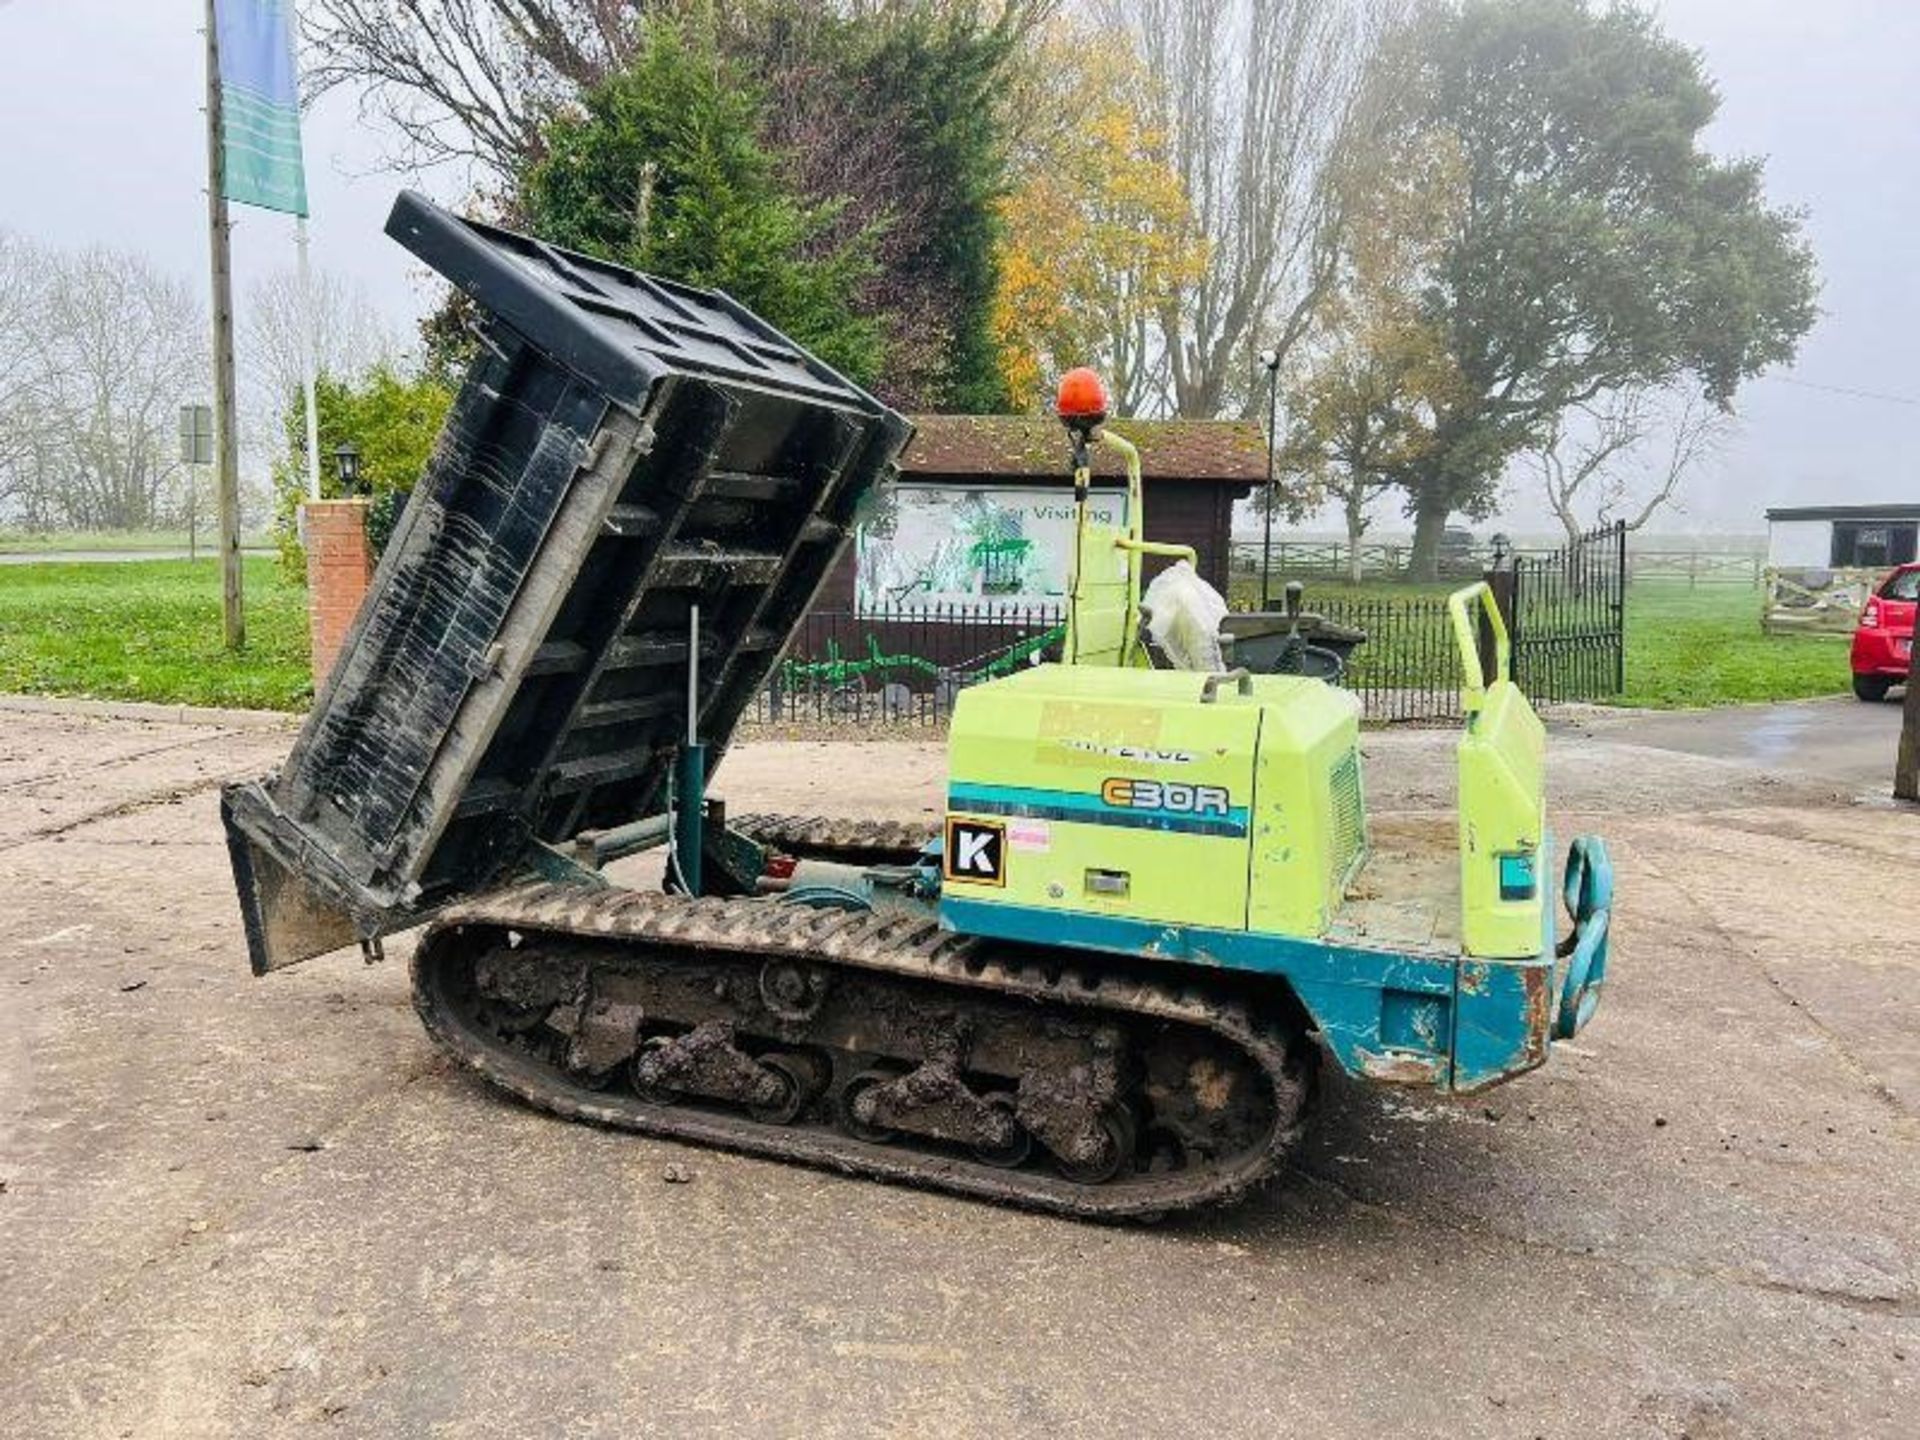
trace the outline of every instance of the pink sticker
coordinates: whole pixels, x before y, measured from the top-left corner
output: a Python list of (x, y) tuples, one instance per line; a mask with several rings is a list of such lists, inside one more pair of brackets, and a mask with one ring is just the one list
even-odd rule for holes
[(1048, 852), (1051, 847), (1051, 826), (1047, 821), (1028, 819), (1016, 819), (1009, 822), (1007, 832), (1009, 844), (1015, 850), (1033, 852)]

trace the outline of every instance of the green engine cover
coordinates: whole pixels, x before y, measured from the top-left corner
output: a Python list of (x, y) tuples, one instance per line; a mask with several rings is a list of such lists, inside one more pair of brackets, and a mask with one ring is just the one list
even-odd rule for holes
[(954, 899), (1189, 926), (1311, 937), (1322, 935), (1352, 873), (1364, 858), (1365, 832), (1357, 748), (1359, 704), (1351, 694), (1310, 678), (1271, 676), (1219, 681), (1188, 672), (1047, 665), (961, 692), (952, 718), (943, 892)]

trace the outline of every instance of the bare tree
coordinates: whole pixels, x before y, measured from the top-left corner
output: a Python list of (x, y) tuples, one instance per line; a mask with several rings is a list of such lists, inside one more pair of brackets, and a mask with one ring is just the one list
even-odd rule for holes
[(1255, 354), (1268, 347), (1285, 357), (1306, 333), (1336, 267), (1341, 218), (1340, 189), (1332, 180), (1351, 127), (1363, 75), (1399, 0), (1106, 0), (1112, 20), (1131, 34), (1150, 70), (1156, 75), (1173, 167), (1185, 180), (1190, 210), (1206, 239), (1210, 258), (1203, 274), (1160, 308), (1158, 329), (1169, 375), (1168, 407), (1181, 416), (1204, 417), (1248, 409), (1256, 403)]
[[(279, 448), (278, 429), (298, 395), (304, 379), (304, 340), (309, 314), (295, 270), (286, 270), (264, 276), (248, 287), (242, 308), (238, 349), (242, 388), (242, 407), (249, 420), (247, 443)], [(318, 270), (312, 275), (312, 329), (315, 372), (341, 379), (354, 378), (374, 365), (395, 360), (401, 348), (397, 337), (371, 301), (361, 281)]]
[(0, 514), (24, 504), (32, 468), (25, 463), (30, 457), (32, 428), (30, 422), (32, 399), (39, 377), (33, 320), (44, 262), (41, 253), (25, 239), (0, 231)]
[(601, 78), (632, 51), (638, 18), (657, 6), (644, 0), (315, 0), (303, 17), (307, 85), (314, 96), (346, 83), (358, 89), (362, 106), (380, 116), (403, 138), (407, 153), (393, 158), (413, 165), (469, 160), (500, 181), (539, 151), (541, 124), (554, 106)]
[(149, 529), (171, 517), (171, 488), (177, 477), (177, 418), (179, 405), (204, 388), (208, 363), (204, 314), (192, 288), (139, 256), (96, 248), (50, 258), (35, 312), (34, 346), (39, 373), (31, 404), (36, 464), (50, 486), (58, 520), (75, 528)]
[(178, 460), (178, 406), (205, 394), (208, 365), (204, 311), (192, 287), (139, 256), (98, 247), (63, 254), (0, 235), (0, 515), (35, 529), (149, 529), (178, 518), (185, 478)]
[(1572, 543), (1595, 526), (1618, 521), (1630, 532), (1642, 528), (1661, 507), (1672, 504), (1686, 475), (1722, 445), (1733, 429), (1732, 416), (1694, 391), (1636, 387), (1610, 393), (1592, 404), (1577, 406), (1556, 415), (1529, 456), (1550, 504)]

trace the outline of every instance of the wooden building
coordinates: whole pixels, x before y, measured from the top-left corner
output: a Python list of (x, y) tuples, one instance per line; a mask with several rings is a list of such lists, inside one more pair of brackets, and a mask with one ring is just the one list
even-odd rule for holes
[[(815, 611), (983, 613), (1058, 605), (1064, 596), (1073, 520), (1069, 443), (1065, 429), (1050, 416), (916, 416), (916, 434), (904, 454), (899, 482), (861, 526), (856, 546), (826, 582)], [(1137, 444), (1142, 458), (1145, 535), (1151, 540), (1190, 545), (1197, 551), (1199, 572), (1222, 592), (1226, 591), (1233, 506), (1265, 481), (1267, 458), (1264, 433), (1251, 421), (1115, 421), (1112, 429)], [(1096, 446), (1095, 514), (1116, 522), (1124, 516), (1124, 471), (1116, 451)], [(1163, 562), (1148, 561), (1149, 577)]]

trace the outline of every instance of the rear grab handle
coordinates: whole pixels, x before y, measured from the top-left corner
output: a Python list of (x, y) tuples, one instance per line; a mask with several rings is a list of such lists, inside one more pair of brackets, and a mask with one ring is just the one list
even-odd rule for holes
[(1471, 608), (1477, 600), (1495, 639), (1495, 684), (1511, 680), (1511, 645), (1506, 623), (1489, 585), (1479, 580), (1452, 593), (1446, 601), (1463, 669), (1462, 703), (1465, 710), (1472, 712), (1481, 709), (1487, 688)]

